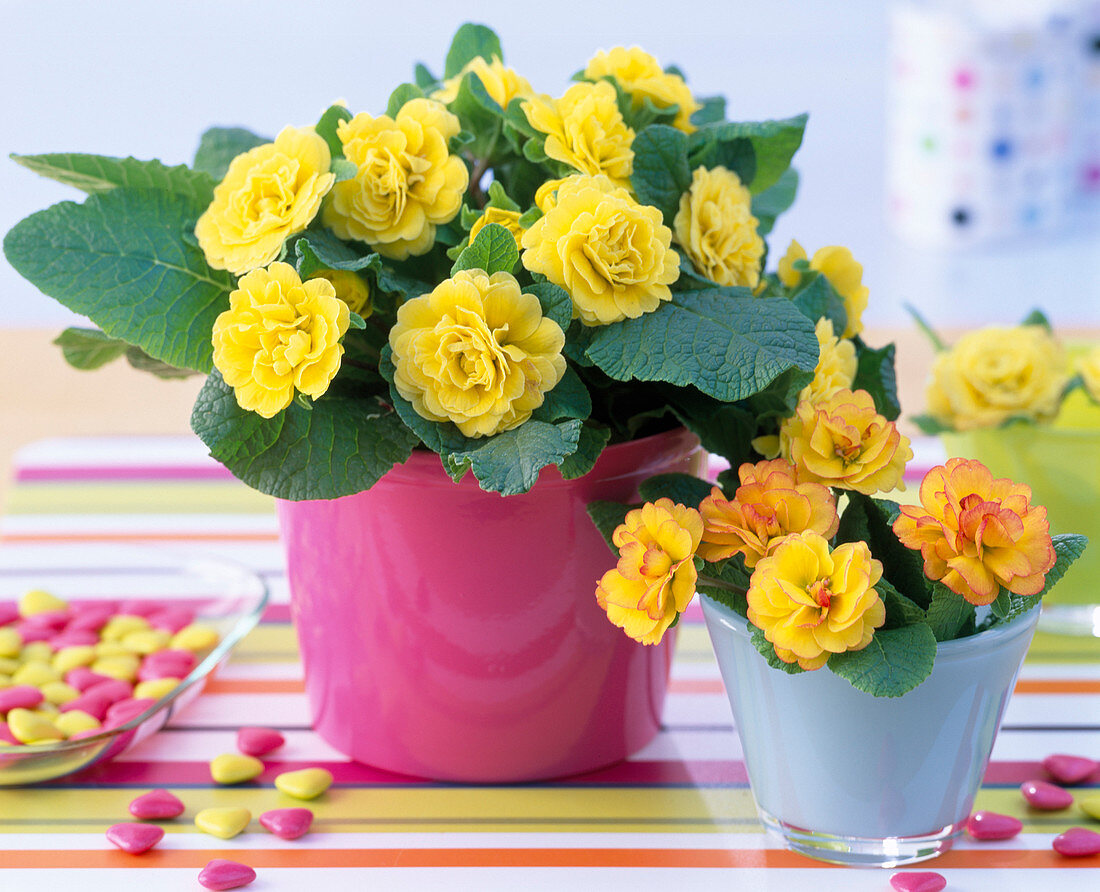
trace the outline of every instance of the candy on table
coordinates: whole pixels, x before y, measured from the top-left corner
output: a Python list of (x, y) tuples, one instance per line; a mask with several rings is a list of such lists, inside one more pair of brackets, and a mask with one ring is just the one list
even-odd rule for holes
[(260, 824), (275, 836), (287, 840), (296, 839), (306, 834), (310, 829), (314, 816), (310, 809), (301, 807), (275, 809), (262, 813), (259, 817)]
[(19, 657), (23, 644), (23, 639), (17, 630), (10, 626), (2, 626), (0, 629), (0, 657), (11, 658)]
[(1063, 788), (1041, 780), (1031, 780), (1023, 783), (1020, 788), (1023, 796), (1031, 807), (1043, 810), (1058, 810), (1066, 808), (1074, 802), (1073, 795)]
[(33, 589), (24, 593), (18, 603), (18, 610), (19, 616), (26, 618), (42, 613), (53, 611), (63, 611), (68, 609), (68, 603), (41, 589)]
[(7, 724), (13, 736), (22, 743), (31, 744), (49, 742), (63, 739), (64, 735), (50, 720), (31, 710), (23, 708), (16, 708), (9, 711), (7, 715)]
[(40, 689), (44, 696), (47, 702), (59, 706), (63, 705), (76, 699), (81, 696), (81, 692), (62, 681), (53, 681), (41, 685)]
[(1094, 794), (1081, 798), (1078, 803), (1083, 812), (1094, 819), (1100, 820), (1100, 794)]
[(173, 635), (194, 622), (194, 611), (184, 607), (171, 607), (158, 610), (148, 616), (151, 627), (169, 632)]
[(6, 722), (0, 721), (0, 744), (17, 745), (21, 743), (11, 732)]
[(155, 789), (136, 798), (129, 805), (129, 810), (132, 815), (142, 820), (158, 820), (176, 818), (184, 812), (185, 806), (181, 800), (166, 789)]
[(94, 672), (86, 666), (79, 666), (65, 673), (64, 680), (73, 687), (82, 692), (87, 692), (89, 688), (101, 682), (112, 681), (111, 677)]
[(209, 627), (199, 624), (192, 624), (183, 628), (172, 637), (170, 647), (194, 651), (202, 651), (214, 646), (218, 640), (218, 633)]
[(33, 709), (43, 702), (45, 698), (41, 690), (31, 685), (15, 685), (0, 690), (0, 713), (5, 713), (17, 708)]
[(103, 724), (104, 728), (112, 728), (121, 726), (140, 715), (154, 705), (156, 701), (149, 698), (128, 698), (114, 703), (108, 709)]
[(55, 636), (49, 642), (52, 647), (59, 651), (66, 648), (76, 646), (94, 646), (99, 640), (95, 632), (84, 630), (79, 630), (67, 628)]
[(106, 838), (115, 846), (125, 852), (137, 855), (148, 851), (156, 845), (165, 835), (164, 829), (155, 825), (132, 822), (124, 822), (110, 826), (106, 832)]
[(5, 626), (20, 619), (18, 608), (14, 603), (6, 602), (0, 602), (0, 626)]
[(923, 872), (913, 871), (894, 873), (890, 879), (890, 885), (898, 892), (939, 892), (946, 887), (947, 882), (945, 877), (935, 872), (927, 871)]
[(1096, 771), (1100, 764), (1090, 758), (1075, 755), (1063, 754), (1054, 754), (1045, 758), (1042, 763), (1044, 769), (1048, 772), (1060, 783), (1069, 785), (1076, 784), (1088, 778)]
[(201, 831), (222, 839), (231, 839), (243, 831), (251, 820), (251, 814), (248, 809), (241, 807), (212, 807), (199, 811), (194, 818), (194, 824)]
[(199, 872), (198, 881), (203, 887), (212, 890), (231, 890), (248, 885), (256, 879), (256, 873), (254, 869), (241, 863), (223, 859), (213, 859)]
[(53, 722), (54, 726), (65, 735), (66, 739), (72, 739), (77, 733), (100, 730), (102, 722), (94, 716), (78, 709), (61, 713)]
[(63, 714), (72, 711), (79, 711), (89, 714), (101, 722), (105, 719), (107, 711), (114, 701), (102, 694), (96, 694), (85, 691), (81, 696), (61, 706), (60, 710)]
[(218, 784), (229, 785), (240, 783), (253, 779), (263, 772), (264, 766), (260, 760), (251, 756), (235, 753), (226, 753), (216, 757), (211, 761), (209, 766), (212, 779)]
[(132, 682), (137, 679), (140, 661), (136, 655), (130, 654), (117, 654), (119, 655), (103, 656), (97, 659), (90, 667), (93, 671), (118, 679)]
[(243, 727), (238, 730), (237, 741), (237, 747), (241, 752), (251, 756), (261, 756), (266, 755), (285, 744), (285, 737), (278, 731), (273, 729), (261, 727)]
[[(89, 667), (95, 660), (97, 655), (92, 644), (70, 644), (58, 649), (51, 660), (51, 666), (63, 676), (75, 669)], [(57, 643), (56, 637), (53, 643)]]
[(1052, 843), (1053, 849), (1061, 855), (1069, 857), (1082, 857), (1100, 854), (1100, 833), (1083, 828), (1075, 827), (1055, 837)]
[(121, 642), (124, 637), (131, 632), (149, 630), (150, 624), (146, 617), (130, 614), (117, 614), (112, 616), (100, 630), (100, 638), (106, 642)]
[(24, 645), (36, 643), (43, 643), (53, 636), (54, 632), (49, 627), (36, 625), (32, 623), (28, 623), (24, 621), (13, 628)]
[(170, 677), (159, 678), (140, 681), (134, 688), (134, 697), (158, 700), (173, 690), (178, 686), (179, 679)]
[(62, 676), (52, 666), (49, 662), (38, 660), (30, 660), (21, 664), (12, 677), (12, 681), (17, 685), (32, 685), (38, 687), (48, 683), (61, 680)]
[(277, 789), (286, 794), (299, 799), (308, 800), (316, 798), (325, 792), (331, 785), (333, 781), (333, 775), (326, 769), (316, 767), (284, 772), (276, 777), (274, 782)]
[(967, 821), (967, 831), (974, 839), (986, 841), (991, 840), (1002, 840), (1012, 838), (1019, 834), (1023, 827), (1022, 822), (1015, 818), (1010, 816), (988, 811), (980, 811), (972, 814)]

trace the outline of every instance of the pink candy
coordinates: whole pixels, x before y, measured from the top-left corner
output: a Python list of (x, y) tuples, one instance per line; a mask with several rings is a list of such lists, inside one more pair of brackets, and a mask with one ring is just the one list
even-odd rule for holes
[(5, 713), (17, 708), (33, 709), (43, 702), (45, 697), (38, 688), (31, 685), (17, 685), (0, 690), (0, 713)]
[(1054, 838), (1052, 845), (1054, 850), (1063, 856), (1072, 857), (1082, 857), (1100, 854), (1100, 833), (1087, 829), (1074, 827)]
[(20, 620), (20, 616), (17, 605), (11, 602), (0, 602), (0, 627)]
[(898, 892), (939, 892), (945, 888), (947, 883), (946, 878), (936, 872), (905, 872), (893, 874), (890, 879), (890, 885)]
[(282, 746), (285, 742), (284, 736), (276, 730), (262, 727), (243, 727), (238, 731), (237, 744), (239, 751), (245, 754), (258, 757), (265, 755)]
[(103, 724), (105, 728), (119, 727), (144, 712), (151, 706), (155, 704), (156, 700), (149, 698), (141, 698), (137, 699), (127, 698), (111, 705), (107, 710)]
[(0, 721), (0, 740), (4, 741), (11, 744), (19, 744), (21, 743), (11, 732), (6, 722)]
[(132, 696), (133, 686), (128, 682), (119, 679), (109, 678), (107, 680), (93, 685), (84, 691), (85, 695), (97, 696), (107, 699), (111, 704)]
[(1062, 754), (1054, 754), (1044, 759), (1041, 765), (1060, 783), (1070, 785), (1076, 784), (1086, 779), (1095, 772), (1100, 763), (1088, 758), (1079, 756)]
[(163, 837), (165, 833), (164, 829), (154, 825), (139, 823), (128, 822), (112, 825), (106, 832), (106, 839), (123, 851), (132, 854), (141, 854), (147, 851), (157, 844)]
[(1066, 808), (1074, 802), (1072, 794), (1060, 787), (1041, 780), (1031, 780), (1022, 784), (1020, 789), (1023, 796), (1032, 807), (1044, 810), (1057, 810)]
[(153, 627), (167, 631), (174, 634), (192, 623), (195, 617), (194, 611), (181, 607), (170, 607), (150, 614), (148, 618), (150, 623)]
[(972, 814), (967, 821), (967, 831), (976, 840), (1002, 840), (1014, 837), (1020, 833), (1023, 827), (1022, 822), (1013, 817), (988, 811), (980, 811)]
[(65, 682), (83, 693), (88, 691), (91, 687), (102, 682), (107, 682), (112, 680), (110, 676), (97, 673), (85, 666), (74, 668), (65, 674)]
[(87, 691), (78, 697), (60, 706), (59, 711), (64, 712), (79, 710), (85, 712), (102, 722), (113, 701), (104, 695), (91, 693)]
[(291, 840), (299, 838), (309, 831), (314, 817), (313, 812), (307, 808), (285, 808), (267, 811), (260, 815), (259, 823), (274, 835), (286, 840)]
[(45, 625), (37, 625), (24, 619), (23, 622), (15, 626), (24, 644), (39, 641), (47, 641), (52, 638), (54, 634), (54, 630)]
[(184, 812), (185, 806), (181, 800), (169, 791), (162, 789), (156, 789), (134, 799), (129, 805), (129, 810), (132, 815), (143, 820), (154, 820), (175, 818)]
[(255, 870), (241, 863), (222, 859), (214, 859), (205, 866), (198, 876), (198, 882), (207, 889), (214, 890), (228, 890), (243, 887), (254, 881), (256, 877)]
[(94, 604), (83, 606), (77, 604), (72, 607), (74, 616), (66, 628), (66, 632), (79, 631), (85, 631), (98, 632), (114, 614), (114, 609), (111, 605)]
[(90, 630), (72, 629), (67, 629), (52, 637), (49, 642), (56, 651), (67, 647), (76, 646), (86, 646), (95, 645), (99, 640), (98, 634)]
[(68, 610), (57, 610), (55, 611), (46, 611), (32, 615), (24, 620), (24, 624), (47, 628), (56, 633), (66, 626), (71, 618), (70, 614)]
[(146, 657), (139, 669), (138, 676), (140, 681), (153, 680), (167, 677), (176, 678), (185, 678), (195, 666), (197, 662), (195, 655), (190, 651), (175, 649), (170, 649), (153, 653)]

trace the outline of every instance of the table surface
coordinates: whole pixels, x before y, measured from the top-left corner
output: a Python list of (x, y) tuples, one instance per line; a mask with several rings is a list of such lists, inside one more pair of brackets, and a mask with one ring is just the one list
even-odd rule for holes
[[(198, 889), (196, 874), (210, 858), (225, 857), (254, 865), (258, 890), (299, 890), (320, 882), (328, 890), (375, 888), (523, 889), (600, 888), (667, 889), (672, 882), (682, 888), (886, 890), (888, 872), (829, 868), (781, 849), (758, 824), (721, 680), (697, 608), (682, 623), (662, 729), (655, 740), (626, 763), (602, 772), (556, 782), (499, 787), (433, 784), (380, 772), (348, 761), (311, 732), (271, 501), (231, 479), (194, 439), (178, 437), (46, 439), (19, 452), (0, 536), (3, 557), (41, 568), (43, 585), (70, 551), (92, 553), (99, 542), (163, 543), (221, 555), (254, 567), (270, 584), (274, 599), (260, 626), (246, 638), (197, 700), (164, 730), (111, 763), (50, 784), (0, 791), (0, 888), (8, 891), (74, 888), (74, 869), (84, 892), (134, 883), (147, 890)], [(952, 852), (930, 864), (957, 890), (1097, 889), (1100, 859), (1064, 860), (1049, 849), (1054, 834), (1089, 821), (1081, 812), (1029, 813), (1017, 789), (1021, 782), (1043, 774), (1039, 761), (1050, 752), (1100, 753), (1100, 640), (1038, 636), (1022, 672), (976, 806), (1020, 816), (1026, 831), (1013, 841), (980, 844), (963, 838)], [(295, 804), (274, 790), (272, 778), (282, 770), (320, 764), (333, 771), (337, 784), (312, 806), (317, 817), (312, 834), (291, 843), (277, 839), (253, 824), (245, 834), (225, 842), (197, 832), (188, 819), (199, 809), (215, 804), (243, 804), (254, 812)], [(188, 806), (155, 850), (138, 858), (114, 850), (104, 839), (105, 828), (127, 818), (127, 802), (153, 787), (171, 788)], [(234, 750), (235, 730), (244, 723), (282, 728), (288, 741), (258, 780), (238, 788), (218, 788), (209, 781), (206, 764), (216, 754)], [(935, 444), (918, 441), (918, 457), (931, 458)]]

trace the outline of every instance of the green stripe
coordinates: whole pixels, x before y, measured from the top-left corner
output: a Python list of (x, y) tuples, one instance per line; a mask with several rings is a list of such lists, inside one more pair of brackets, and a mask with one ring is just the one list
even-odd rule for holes
[(210, 514), (219, 513), (272, 514), (274, 509), (273, 499), (234, 481), (189, 481), (125, 481), (41, 483), (16, 485), (8, 494), (7, 513), (15, 515), (74, 514), (134, 514), (149, 513)]

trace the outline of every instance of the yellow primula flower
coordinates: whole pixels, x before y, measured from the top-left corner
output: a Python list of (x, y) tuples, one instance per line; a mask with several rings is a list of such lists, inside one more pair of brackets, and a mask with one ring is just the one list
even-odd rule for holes
[(678, 614), (685, 610), (695, 593), (697, 577), (693, 556), (702, 536), (702, 520), (695, 509), (662, 498), (629, 512), (620, 526), (613, 533), (612, 540), (620, 555), (616, 568), (605, 572), (596, 589), (597, 602), (613, 624), (623, 629), (627, 635), (643, 644), (658, 644)]
[(569, 292), (573, 300), (574, 316), (587, 325), (603, 325), (651, 312), (672, 296), (668, 286), (679, 277), (679, 256), (670, 248), (671, 232), (663, 223), (659, 209), (637, 203), (626, 190), (615, 187), (607, 177), (569, 177), (559, 185), (556, 205), (529, 228), (522, 238), (522, 262), (528, 270), (542, 274)]
[[(848, 248), (840, 246), (828, 246), (817, 250), (809, 263), (810, 269), (823, 274), (843, 301), (847, 317), (847, 324), (841, 336), (845, 338), (855, 337), (863, 330), (862, 315), (868, 304), (869, 289), (862, 284), (863, 267), (855, 259)], [(792, 240), (787, 252), (778, 264), (777, 274), (782, 284), (789, 288), (795, 288), (801, 281), (802, 273), (793, 267), (794, 260), (806, 260), (806, 252), (796, 240)]]
[(1096, 346), (1078, 360), (1077, 371), (1080, 375), (1086, 391), (1094, 401), (1100, 402), (1100, 346)]
[(514, 428), (526, 421), (563, 376), (567, 364), (561, 353), (565, 335), (556, 322), (543, 316), (541, 306), (536, 296), (522, 293), (517, 280), (506, 271), (489, 275), (481, 270), (463, 270), (441, 283), (430, 293), (407, 301), (399, 307), (396, 322), (389, 335), (395, 369), (394, 385), (420, 416), (436, 422), (453, 422), (466, 437), (484, 437)]
[(742, 184), (737, 174), (720, 166), (709, 170), (703, 167), (695, 169), (689, 190), (682, 195), (673, 226), (677, 241), (682, 245), (697, 271), (719, 285), (755, 288), (760, 280), (760, 266), (765, 246), (757, 231), (758, 221), (751, 213), (751, 194)]
[(349, 326), (349, 307), (337, 297), (333, 284), (323, 277), (302, 282), (292, 266), (277, 261), (265, 269), (254, 270), (243, 276), (230, 296), (230, 309), (218, 315), (213, 327), (213, 362), (227, 385), (233, 388), (239, 406), (269, 419), (289, 405), (297, 391), (316, 399), (324, 394), (340, 367), (343, 348), (340, 341)]
[(267, 265), (276, 259), (288, 238), (304, 230), (315, 217), (335, 178), (330, 172), (331, 156), (327, 143), (311, 128), (285, 127), (273, 142), (258, 146), (234, 158), (220, 184), (215, 188), (213, 201), (196, 223), (195, 234), (209, 266), (239, 275)]
[(363, 112), (339, 124), (337, 131), (346, 158), (358, 167), (357, 175), (334, 185), (323, 212), (323, 221), (341, 239), (365, 242), (382, 255), (398, 260), (428, 252), (434, 243), (436, 226), (451, 221), (459, 211), (469, 175), (463, 159), (449, 153), (448, 140), (460, 131), (459, 119), (434, 100), (419, 98), (406, 102), (394, 118), (384, 115), (373, 117)]
[(636, 45), (628, 49), (620, 46), (608, 51), (598, 51), (589, 62), (584, 72), (586, 78), (594, 81), (608, 76), (614, 77), (622, 89), (631, 96), (632, 104), (637, 109), (647, 97), (657, 108), (668, 108), (674, 105), (679, 108), (672, 125), (687, 133), (693, 133), (696, 128), (690, 122), (691, 116), (703, 106), (695, 101), (689, 88), (681, 76), (663, 71), (657, 60)]
[(928, 410), (940, 423), (958, 430), (997, 426), (1010, 418), (1023, 417), (1039, 421), (1050, 420), (1057, 414), (1068, 378), (1066, 359), (1061, 347), (1045, 326), (1028, 325), (1009, 328), (990, 327), (964, 335), (951, 349), (940, 352), (935, 358), (926, 394)]
[(520, 212), (496, 207), (486, 207), (482, 214), (472, 225), (469, 235), (469, 242), (473, 241), (482, 228), (490, 223), (496, 223), (505, 227), (515, 237), (518, 248), (525, 229), (519, 225)]
[(867, 495), (902, 487), (902, 478), (906, 464), (913, 456), (908, 438), (901, 434), (894, 423), (877, 413), (873, 399), (866, 391), (841, 389), (820, 403), (803, 400), (799, 402), (794, 415), (784, 420), (780, 429), (780, 449), (782, 456), (798, 466), (800, 478), (843, 489), (851, 489)]
[(875, 630), (885, 622), (885, 607), (875, 587), (882, 577), (882, 564), (872, 557), (866, 542), (844, 543), (831, 552), (827, 540), (816, 532), (805, 531), (784, 538), (770, 555), (760, 560), (752, 575), (747, 596), (749, 621), (762, 630), (780, 659), (788, 663), (796, 662), (805, 670), (818, 669), (826, 663), (831, 654), (863, 649), (871, 642)]
[(311, 274), (308, 279), (325, 278), (333, 285), (337, 297), (345, 303), (351, 311), (357, 314), (362, 318), (369, 318), (373, 310), (370, 298), (370, 288), (366, 279), (354, 272), (345, 270), (322, 269)]
[(522, 108), (531, 126), (546, 135), (544, 150), (548, 156), (588, 175), (606, 174), (619, 186), (629, 187), (634, 155), (632, 145), (635, 134), (625, 123), (619, 110), (614, 89), (608, 82), (574, 84), (559, 100), (542, 94), (524, 102)]
[(922, 552), (925, 576), (941, 582), (974, 605), (988, 605), (997, 598), (1002, 587), (1017, 595), (1034, 596), (1044, 589), (1046, 575), (1056, 561), (1045, 508), (1031, 505), (1032, 492), (1028, 486), (1003, 478), (994, 479), (992, 473), (978, 461), (952, 457), (946, 464), (932, 468), (921, 481), (919, 506), (902, 506), (892, 528), (904, 546)]
[(835, 337), (833, 324), (830, 319), (823, 317), (816, 323), (815, 332), (819, 345), (819, 358), (814, 371), (814, 377), (810, 384), (799, 393), (799, 400), (815, 403), (824, 401), (838, 390), (851, 388), (858, 368), (858, 362), (854, 343), (847, 339)]
[(742, 464), (738, 470), (740, 482), (732, 500), (728, 500), (716, 486), (699, 507), (705, 528), (697, 554), (708, 561), (722, 560), (737, 554), (743, 555), (746, 567), (753, 568), (785, 535), (811, 530), (827, 538), (836, 533), (839, 523), (835, 500), (827, 487), (817, 483), (800, 481), (796, 467), (782, 459)]
[(535, 206), (544, 214), (556, 205), (557, 201), (557, 192), (562, 183), (569, 178), (558, 178), (545, 181), (536, 191), (534, 199)]
[(504, 110), (514, 98), (526, 99), (535, 96), (534, 92), (527, 79), (519, 75), (511, 68), (504, 66), (500, 58), (495, 55), (488, 63), (483, 57), (477, 56), (464, 66), (458, 75), (444, 81), (442, 87), (431, 95), (432, 99), (449, 105), (457, 96), (461, 82), (467, 73), (472, 71), (479, 79), (490, 97)]

